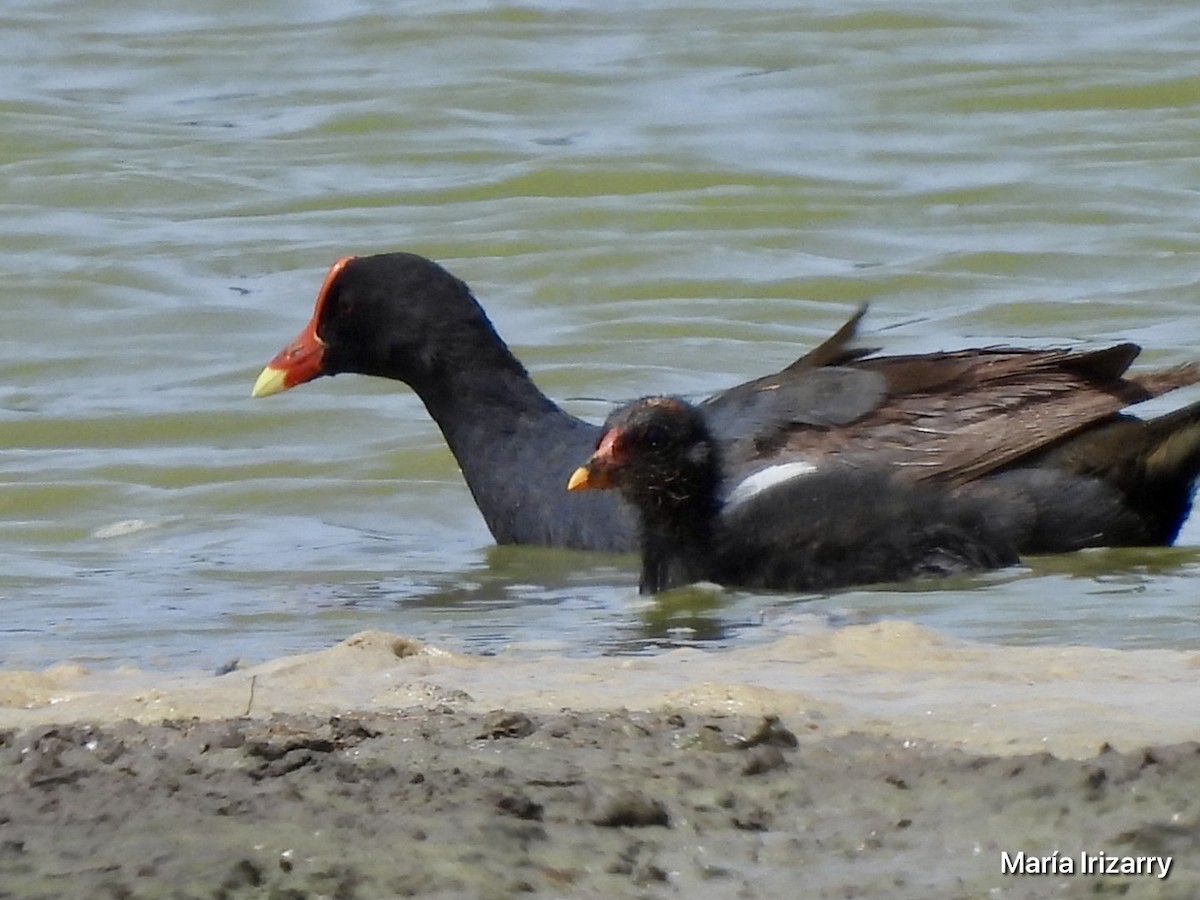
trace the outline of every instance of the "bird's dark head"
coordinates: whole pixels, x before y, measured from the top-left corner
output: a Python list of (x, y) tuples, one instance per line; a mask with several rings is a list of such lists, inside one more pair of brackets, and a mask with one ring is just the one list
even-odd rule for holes
[(586, 463), (575, 471), (568, 485), (569, 490), (616, 488), (645, 514), (661, 509), (698, 504), (709, 508), (714, 502), (718, 468), (715, 444), (698, 409), (674, 397), (646, 397), (614, 412), (606, 421), (595, 451)]
[(507, 352), (467, 285), (435, 262), (412, 253), (393, 253), (340, 259), (330, 268), (320, 289), (310, 321), (294, 342), (282, 350), (262, 372), (251, 395), (268, 396), (325, 375), (356, 373), (394, 378), (418, 388), (421, 381), (432, 377), (439, 365), (455, 365), (455, 357), (487, 352)]

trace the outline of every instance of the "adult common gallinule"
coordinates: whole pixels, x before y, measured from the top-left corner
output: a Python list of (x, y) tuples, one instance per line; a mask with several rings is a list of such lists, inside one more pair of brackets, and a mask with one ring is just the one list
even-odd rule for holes
[[(907, 356), (882, 356), (852, 345), (861, 310), (832, 337), (779, 372), (730, 388), (699, 405), (732, 473), (798, 454), (812, 461), (828, 456), (895, 466), (905, 481), (955, 486), (977, 483), (1002, 492), (1016, 481), (1056, 480), (1056, 472), (1099, 472), (1117, 468), (1113, 455), (1143, 430), (1143, 423), (1120, 414), (1124, 406), (1200, 380), (1200, 370), (1190, 364), (1126, 375), (1140, 348), (1130, 343), (1097, 350), (990, 348)], [(352, 372), (402, 380), (417, 393), (440, 428), (493, 535), (498, 541), (600, 550), (627, 550), (636, 547), (635, 519), (615, 492), (567, 493), (560, 485), (595, 446), (601, 428), (566, 413), (542, 393), (496, 332), (466, 284), (437, 264), (416, 254), (392, 253), (337, 261), (324, 279), (311, 320), (295, 341), (276, 356), (254, 384), (253, 396), (270, 395), (324, 375)], [(1086, 536), (1073, 529), (1067, 542), (1054, 528), (1035, 529), (1020, 549), (1026, 553), (1112, 543), (1166, 543), (1172, 540), (1190, 502), (1195, 451), (1194, 412), (1183, 411), (1153, 424), (1154, 453), (1129, 462), (1127, 475), (1106, 480), (1112, 522)], [(1144, 486), (1136, 471), (1146, 466), (1156, 476)]]

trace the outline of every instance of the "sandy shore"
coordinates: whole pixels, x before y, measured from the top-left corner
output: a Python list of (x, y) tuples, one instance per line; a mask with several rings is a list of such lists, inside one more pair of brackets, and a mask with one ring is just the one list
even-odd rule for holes
[(325, 651), (213, 677), (89, 673), (73, 667), (0, 674), (0, 897), (514, 897), (926, 897), (1200, 897), (1200, 775), (1194, 654), (1069, 648), (998, 648), (955, 641), (903, 622), (835, 629), (815, 627), (764, 647), (714, 653), (682, 651), (651, 658), (573, 660), (529, 653), (488, 659), (455, 656), (394, 635), (366, 632)]

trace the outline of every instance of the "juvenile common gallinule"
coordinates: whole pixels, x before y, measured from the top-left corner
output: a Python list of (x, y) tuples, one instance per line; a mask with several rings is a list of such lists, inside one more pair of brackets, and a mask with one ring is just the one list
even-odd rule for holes
[(573, 473), (568, 490), (615, 488), (638, 512), (642, 561), (640, 591), (649, 594), (699, 581), (759, 589), (815, 590), (998, 567), (1017, 562), (1011, 514), (997, 513), (980, 496), (903, 481), (885, 469), (829, 457), (815, 463), (799, 460), (774, 464), (736, 480), (722, 478), (721, 450), (700, 410), (674, 397), (647, 397), (610, 415), (593, 456)]

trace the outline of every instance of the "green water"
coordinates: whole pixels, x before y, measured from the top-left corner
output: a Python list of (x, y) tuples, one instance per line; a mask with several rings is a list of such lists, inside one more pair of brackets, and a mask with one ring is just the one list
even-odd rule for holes
[(256, 372), (305, 323), (325, 267), (344, 254), (410, 249), (439, 259), (469, 283), (544, 389), (580, 415), (602, 417), (611, 400), (651, 391), (705, 393), (781, 366), (841, 323), (854, 303), (873, 301), (870, 327), (896, 352), (1010, 341), (1139, 340), (1160, 365), (1195, 358), (1200, 341), (1200, 8), (1189, 2), (804, 3), (272, 3), (78, 4), (34, 0), (8, 6), (0, 36), (0, 261), (0, 665), (35, 665), (71, 658), (103, 665), (206, 666), (323, 646), (362, 628), (385, 628), (480, 652), (551, 641), (571, 652), (637, 651), (674, 642), (753, 641), (801, 609), (851, 618), (895, 615), (982, 640), (1199, 647), (1196, 580), (1200, 526), (1188, 525), (1179, 550), (1084, 554), (934, 590), (858, 591), (827, 598), (711, 597), (654, 605), (636, 599), (632, 560), (494, 547), (433, 424), (406, 389), (358, 377), (329, 378), (268, 401), (247, 398)]

